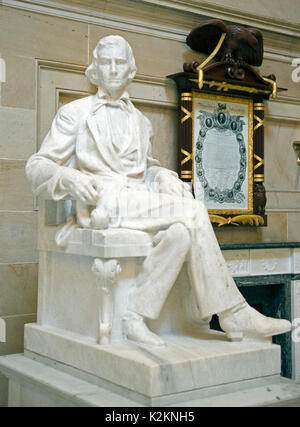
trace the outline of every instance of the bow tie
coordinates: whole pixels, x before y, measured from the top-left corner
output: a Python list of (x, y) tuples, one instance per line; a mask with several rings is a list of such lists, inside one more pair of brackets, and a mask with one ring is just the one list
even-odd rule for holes
[(104, 105), (113, 107), (118, 108), (119, 108), (124, 111), (126, 111), (130, 113), (133, 112), (133, 106), (131, 102), (127, 93), (126, 93), (121, 96), (121, 98), (115, 101), (109, 99), (108, 95), (104, 94), (105, 95), (99, 95), (94, 107), (94, 113), (100, 109)]

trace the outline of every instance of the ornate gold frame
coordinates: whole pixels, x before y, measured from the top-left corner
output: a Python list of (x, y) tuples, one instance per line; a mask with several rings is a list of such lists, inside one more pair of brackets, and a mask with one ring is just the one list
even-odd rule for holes
[(194, 185), (194, 158), (195, 154), (194, 149), (194, 142), (195, 138), (194, 131), (194, 126), (195, 98), (203, 98), (217, 100), (226, 102), (240, 103), (248, 105), (248, 209), (208, 209), (209, 214), (223, 214), (227, 215), (246, 214), (253, 214), (254, 210), (253, 203), (253, 100), (250, 98), (242, 98), (225, 95), (216, 95), (198, 92), (193, 90), (192, 93), (192, 160), (192, 182)]

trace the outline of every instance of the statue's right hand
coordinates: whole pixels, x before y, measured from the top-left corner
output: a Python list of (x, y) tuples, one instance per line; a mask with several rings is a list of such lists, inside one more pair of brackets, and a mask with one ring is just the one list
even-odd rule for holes
[(65, 169), (63, 174), (61, 178), (61, 184), (68, 192), (74, 199), (79, 200), (86, 204), (96, 204), (99, 198), (99, 194), (100, 190), (99, 186), (94, 178), (85, 174), (81, 172), (70, 168), (71, 169)]

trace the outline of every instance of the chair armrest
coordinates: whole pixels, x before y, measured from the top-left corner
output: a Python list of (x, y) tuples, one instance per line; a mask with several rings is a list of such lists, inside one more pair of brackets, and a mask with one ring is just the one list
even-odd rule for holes
[(76, 204), (75, 206), (76, 201), (69, 198), (66, 198), (58, 201), (51, 199), (47, 194), (43, 194), (39, 196), (39, 214), (42, 224), (52, 226), (60, 225), (66, 223), (69, 216), (75, 213), (76, 209), (75, 210)]

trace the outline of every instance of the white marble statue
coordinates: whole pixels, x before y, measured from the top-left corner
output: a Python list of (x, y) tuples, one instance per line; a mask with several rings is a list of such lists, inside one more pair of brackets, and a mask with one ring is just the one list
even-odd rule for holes
[(153, 249), (144, 261), (137, 288), (131, 295), (126, 314), (123, 319), (124, 332), (129, 340), (157, 345), (163, 344), (162, 338), (149, 330), (144, 319), (157, 319), (184, 262), (188, 264), (189, 277), (201, 317), (206, 318), (218, 313), (221, 327), (232, 341), (242, 339), (243, 335), (269, 336), (289, 331), (292, 325), (286, 320), (267, 318), (256, 311), (245, 302), (228, 271), (203, 202), (194, 199), (188, 186), (179, 179), (177, 174), (160, 166), (159, 162), (152, 157), (151, 150), (152, 127), (149, 121), (131, 102), (126, 89), (137, 71), (131, 48), (125, 40), (118, 36), (108, 36), (100, 40), (93, 54), (93, 61), (85, 73), (90, 81), (99, 87), (97, 94), (77, 100), (61, 107), (54, 120), (52, 126), (39, 151), (30, 158), (27, 164), (26, 171), (36, 194), (46, 191), (55, 201), (68, 197), (77, 200), (77, 221), (80, 227), (99, 228), (123, 228), (154, 232)]

